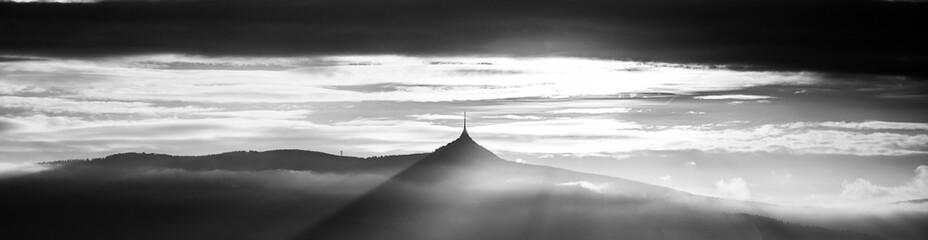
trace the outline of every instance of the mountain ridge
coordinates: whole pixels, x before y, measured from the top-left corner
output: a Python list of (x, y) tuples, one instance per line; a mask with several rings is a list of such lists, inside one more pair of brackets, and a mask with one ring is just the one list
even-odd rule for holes
[(115, 154), (104, 157), (82, 160), (77, 159), (46, 162), (40, 164), (57, 167), (74, 168), (100, 167), (122, 169), (179, 169), (193, 171), (223, 170), (234, 171), (291, 170), (297, 171), (306, 170), (318, 172), (346, 172), (383, 171), (398, 170), (427, 155), (427, 153), (417, 153), (413, 154), (380, 156), (363, 158), (350, 156), (341, 156), (315, 151), (291, 149), (281, 149), (266, 151), (235, 151), (216, 154), (188, 156), (178, 156), (165, 154), (128, 152)]

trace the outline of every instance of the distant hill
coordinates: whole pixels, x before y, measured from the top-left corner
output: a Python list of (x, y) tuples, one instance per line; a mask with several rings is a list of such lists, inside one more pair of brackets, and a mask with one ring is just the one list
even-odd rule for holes
[(44, 164), (69, 168), (92, 167), (97, 167), (117, 169), (180, 169), (192, 171), (224, 170), (239, 171), (286, 170), (344, 173), (353, 172), (394, 172), (400, 170), (427, 155), (423, 154), (398, 155), (364, 158), (340, 156), (319, 152), (300, 150), (274, 150), (265, 152), (247, 151), (241, 151), (201, 156), (177, 156), (149, 153), (124, 153), (111, 155), (103, 158), (84, 160), (72, 160), (49, 162)]

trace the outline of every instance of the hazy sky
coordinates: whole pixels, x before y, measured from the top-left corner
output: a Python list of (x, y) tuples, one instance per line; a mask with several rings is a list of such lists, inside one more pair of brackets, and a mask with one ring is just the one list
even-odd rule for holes
[[(420, 1), (275, 1), (262, 5), (241, 1), (191, 1), (112, 1), (64, 4), (0, 2), (0, 168), (13, 169), (26, 162), (98, 157), (126, 151), (192, 155), (241, 150), (303, 149), (359, 156), (415, 153), (433, 150), (459, 135), (463, 111), (468, 111), (470, 136), (505, 159), (622, 177), (708, 195), (790, 204), (835, 204), (881, 202), (928, 198), (928, 122), (924, 38), (911, 34), (913, 23), (924, 19), (925, 3), (862, 1), (759, 1), (747, 7), (722, 0), (673, 4), (663, 1), (589, 1), (582, 4), (545, 0), (530, 8), (515, 0), (489, 6), (478, 1), (427, 3)], [(816, 9), (835, 13), (824, 20)], [(860, 17), (862, 12), (873, 13), (873, 18)]]

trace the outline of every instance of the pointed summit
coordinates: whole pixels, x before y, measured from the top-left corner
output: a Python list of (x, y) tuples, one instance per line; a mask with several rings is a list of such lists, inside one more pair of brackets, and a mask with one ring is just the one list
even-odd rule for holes
[(487, 149), (475, 142), (469, 135), (466, 129), (466, 116), (465, 119), (465, 125), (460, 136), (453, 141), (437, 149), (402, 172), (394, 178), (398, 179), (430, 182), (448, 179), (467, 171), (469, 171), (464, 169), (471, 169), (487, 167), (490, 165), (503, 163), (504, 161)]

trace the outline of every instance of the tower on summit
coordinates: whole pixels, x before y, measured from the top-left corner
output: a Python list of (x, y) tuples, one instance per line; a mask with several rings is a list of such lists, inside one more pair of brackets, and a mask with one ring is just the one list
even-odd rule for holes
[(464, 112), (464, 122), (463, 130), (459, 138), (463, 138), (470, 139), (470, 137), (468, 133), (467, 134), (466, 122), (467, 118), (466, 116), (466, 112)]

